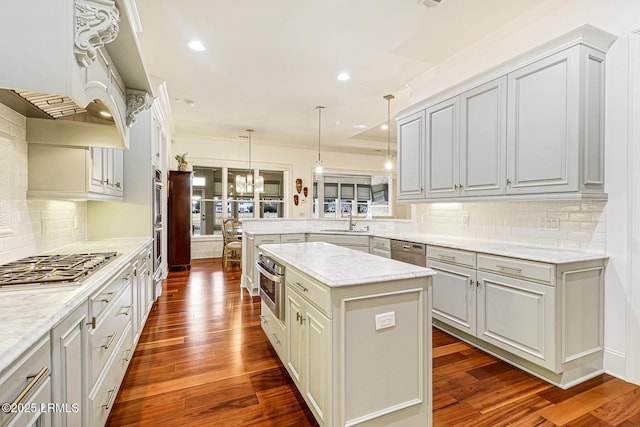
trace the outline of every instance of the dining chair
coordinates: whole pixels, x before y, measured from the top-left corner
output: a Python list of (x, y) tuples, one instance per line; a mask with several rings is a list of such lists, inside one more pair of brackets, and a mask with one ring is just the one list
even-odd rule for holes
[(235, 218), (228, 218), (223, 221), (223, 225), (222, 229), (223, 233), (223, 246), (222, 263), (224, 268), (226, 268), (229, 262), (236, 262), (241, 265), (242, 248), (241, 229), (241, 221)]

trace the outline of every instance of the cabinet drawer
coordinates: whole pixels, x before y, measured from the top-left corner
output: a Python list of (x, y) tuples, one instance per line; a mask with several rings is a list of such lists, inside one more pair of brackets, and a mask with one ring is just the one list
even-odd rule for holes
[(261, 302), (261, 316), (260, 314), (262, 328), (282, 362), (285, 363), (286, 347), (286, 328), (284, 324), (276, 319), (274, 315), (264, 302)]
[(288, 286), (296, 290), (319, 309), (327, 316), (331, 319), (330, 306), (330, 290), (327, 286), (323, 285), (311, 278), (289, 267), (286, 271), (286, 282)]
[(297, 233), (295, 234), (285, 234), (281, 235), (280, 240), (281, 243), (296, 243), (305, 242), (305, 234), (301, 233)]
[(104, 426), (116, 398), (117, 393), (127, 368), (131, 356), (129, 350), (132, 337), (132, 331), (130, 323), (124, 333), (123, 339), (118, 344), (115, 356), (108, 365), (105, 375), (100, 378), (100, 380), (89, 396), (89, 408), (88, 412), (91, 419), (91, 426)]
[(476, 268), (476, 254), (473, 252), (436, 246), (427, 246), (427, 258), (439, 261), (473, 268)]
[(257, 246), (263, 244), (269, 244), (280, 243), (280, 235), (256, 235), (254, 238), (254, 245)]
[(369, 235), (349, 235), (343, 234), (339, 235), (325, 234), (310, 234), (308, 241), (317, 242), (325, 242), (337, 245), (344, 246), (369, 246)]
[(131, 323), (131, 319), (133, 311), (131, 290), (127, 289), (121, 293), (105, 315), (102, 321), (96, 325), (96, 329), (90, 331), (89, 336), (90, 345), (92, 350), (90, 385), (93, 385), (103, 369), (108, 359), (113, 352), (117, 344), (120, 340), (127, 324)]
[[(50, 355), (51, 353), (49, 335), (47, 334), (28, 350), (13, 364), (6, 370), (0, 373), (0, 403), (12, 402), (24, 391), (31, 387), (32, 392), (27, 394), (22, 400), (16, 403), (24, 405), (31, 403), (51, 403), (51, 386), (50, 382), (51, 362)], [(37, 416), (34, 413), (26, 414), (22, 412), (6, 413), (0, 411), (0, 425), (7, 425), (10, 421), (18, 423), (14, 425), (24, 425), (16, 421), (25, 419), (25, 415)]]
[(391, 250), (391, 246), (390, 239), (377, 237), (373, 237), (372, 242), (372, 247), (375, 249), (379, 249), (389, 251)]
[(518, 259), (484, 254), (477, 254), (478, 270), (489, 271), (508, 276), (527, 279), (548, 284), (555, 284), (555, 266), (553, 265), (534, 261), (530, 261)]
[(108, 284), (92, 295), (89, 299), (89, 317), (96, 317), (96, 323), (107, 312), (109, 307), (117, 296), (126, 286), (130, 285), (132, 273), (132, 266), (128, 264), (120, 270)]

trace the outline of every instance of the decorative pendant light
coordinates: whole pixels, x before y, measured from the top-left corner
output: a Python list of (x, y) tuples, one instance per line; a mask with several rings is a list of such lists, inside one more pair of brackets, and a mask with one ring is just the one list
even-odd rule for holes
[(387, 125), (387, 153), (385, 163), (385, 169), (390, 172), (393, 168), (393, 159), (391, 155), (390, 148), (390, 135), (391, 131), (390, 120), (390, 104), (391, 100), (395, 98), (392, 94), (388, 94), (383, 97), (387, 102), (388, 106)]
[(323, 172), (323, 165), (320, 154), (321, 132), (321, 116), (322, 110), (326, 107), (322, 106), (317, 106), (316, 109), (318, 112), (318, 158), (315, 165), (315, 174), (316, 180), (321, 179)]
[(251, 158), (252, 140), (252, 133), (255, 131), (252, 129), (245, 130), (249, 133), (249, 168), (248, 172), (246, 176), (240, 175), (236, 175), (236, 193), (253, 193), (254, 190), (260, 193), (264, 191), (264, 178), (260, 176), (255, 177), (255, 184), (254, 181), (254, 172), (252, 168)]

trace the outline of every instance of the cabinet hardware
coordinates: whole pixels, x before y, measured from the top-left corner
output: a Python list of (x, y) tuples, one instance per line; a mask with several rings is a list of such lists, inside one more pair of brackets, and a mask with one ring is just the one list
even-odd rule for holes
[(308, 292), (308, 289), (298, 282), (294, 282), (294, 283), (298, 288), (304, 292)]
[(259, 315), (260, 318), (264, 324), (268, 324), (269, 323), (265, 316), (261, 315)]
[(132, 349), (127, 349), (124, 354), (127, 356), (123, 357), (122, 361), (128, 362), (130, 360), (131, 350)]
[(107, 184), (105, 185), (109, 185), (110, 184), (109, 179), (106, 179), (105, 183)]
[(112, 333), (114, 334), (108, 336), (107, 338), (109, 338), (107, 343), (101, 346), (102, 348), (107, 349), (110, 347), (114, 340), (116, 336), (116, 333)]
[(134, 269), (133, 274), (136, 278), (137, 276), (137, 269)]
[(277, 345), (281, 344), (281, 343), (276, 334), (275, 333), (271, 333), (271, 334), (275, 341)]
[(300, 325), (304, 324), (304, 323), (306, 319), (305, 317), (301, 315), (300, 318)]
[(25, 387), (16, 397), (10, 404), (10, 407), (13, 408), (18, 405), (22, 403), (22, 402), (38, 384), (42, 378), (49, 374), (49, 368), (45, 366), (36, 374), (31, 374), (26, 377), (28, 381), (29, 381)]
[(96, 318), (97, 317), (93, 316), (90, 322), (86, 323), (87, 326), (91, 326), (94, 330), (96, 327)]
[(107, 298), (104, 298), (99, 301), (104, 302), (108, 304), (112, 299), (115, 293), (115, 292), (112, 291), (105, 294), (106, 296), (107, 294)]
[(474, 282), (471, 278), (469, 281), (469, 285), (472, 286), (474, 285)]
[(127, 316), (128, 316), (130, 311), (132, 307), (132, 305), (128, 305), (130, 306), (125, 306), (122, 308), (126, 308), (126, 311), (120, 314), (123, 314)]
[(115, 388), (112, 389), (108, 391), (109, 397), (106, 404), (102, 405), (103, 409), (105, 410), (109, 410), (111, 406), (112, 405), (116, 395), (115, 390)]
[(506, 185), (511, 185), (511, 183), (512, 183), (510, 179), (507, 178), (506, 181)]
[(446, 259), (451, 261), (454, 262), (456, 258), (455, 256), (447, 255), (440, 254), (439, 257), (442, 259)]
[(297, 312), (296, 315), (296, 321), (300, 322), (300, 317), (301, 317), (299, 312)]
[(503, 271), (506, 272), (510, 272), (508, 271), (514, 272), (514, 274), (522, 275), (522, 269), (500, 265), (495, 265)]
[(120, 182), (116, 182), (115, 186), (118, 188), (121, 188), (121, 183)]

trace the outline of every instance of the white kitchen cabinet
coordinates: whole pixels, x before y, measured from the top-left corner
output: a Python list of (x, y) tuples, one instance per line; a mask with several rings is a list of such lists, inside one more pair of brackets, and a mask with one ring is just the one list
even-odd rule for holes
[(428, 266), (438, 273), (433, 279), (433, 311), (434, 325), (562, 388), (567, 388), (603, 372), (603, 292), (604, 260), (587, 261), (564, 264), (556, 264), (473, 252), (435, 246), (427, 248)]
[(341, 234), (334, 234), (312, 233), (307, 235), (307, 242), (325, 242), (355, 250), (370, 253), (370, 237), (367, 235)]
[(423, 199), (425, 195), (425, 116), (424, 111), (420, 111), (409, 116), (398, 120), (398, 200), (408, 200)]
[(260, 316), (261, 322), (261, 326), (266, 335), (279, 357), (283, 361), (287, 359), (286, 355), (288, 350), (287, 345), (287, 329), (285, 323), (277, 318), (264, 302), (265, 301), (261, 301), (261, 312)]
[[(483, 75), (442, 93), (429, 104), (429, 100), (422, 103), (424, 109), (416, 112), (414, 108), (398, 119), (399, 147), (399, 201), (466, 200), (493, 200), (509, 196), (513, 199), (541, 199), (546, 197), (571, 199), (604, 198), (604, 87), (605, 54), (615, 37), (593, 27), (584, 26), (546, 45), (546, 55), (538, 49), (531, 53), (530, 60), (520, 57), (485, 74), (492, 79), (486, 82)], [(425, 125), (425, 137), (418, 129)], [(424, 183), (427, 192), (419, 191)]]
[(88, 320), (88, 306), (86, 300), (52, 329), (51, 335), (52, 357), (52, 390), (53, 402), (67, 409), (53, 413), (55, 426), (77, 426), (86, 425), (88, 417), (87, 408), (88, 380), (87, 372), (88, 368), (87, 331), (90, 324)]
[[(319, 311), (313, 304), (323, 305), (322, 299), (317, 301), (313, 294), (309, 295), (309, 289), (317, 288), (322, 285), (311, 282), (302, 275), (294, 271), (287, 271), (286, 308), (287, 353), (286, 366), (298, 388), (318, 421), (322, 425), (329, 425), (330, 415), (330, 377), (329, 373), (331, 348), (331, 322), (325, 313)], [(327, 288), (325, 295), (329, 293)]]
[(15, 403), (10, 412), (0, 411), (0, 425), (14, 427), (50, 427), (52, 423), (52, 412), (44, 410), (52, 401), (51, 382), (51, 351), (49, 334), (46, 334), (33, 345), (30, 349), (26, 351), (12, 364), (0, 373), (0, 402)]
[(390, 239), (381, 237), (373, 236), (371, 240), (372, 240), (371, 247), (372, 247), (371, 252), (372, 254), (384, 257), (385, 258), (391, 258), (391, 244)]
[(259, 294), (259, 273), (255, 267), (255, 262), (257, 261), (259, 252), (258, 246), (262, 244), (271, 244), (280, 243), (281, 234), (249, 235), (245, 233), (243, 236), (243, 248), (242, 252), (243, 276), (242, 285), (251, 295), (256, 296)]
[(28, 186), (27, 197), (32, 198), (90, 200), (102, 200), (123, 201), (123, 150), (83, 147), (74, 147), (29, 143), (28, 148)]

